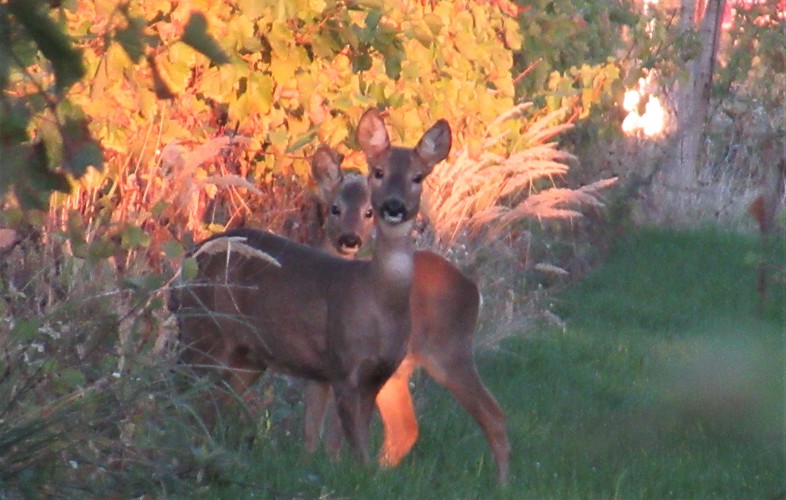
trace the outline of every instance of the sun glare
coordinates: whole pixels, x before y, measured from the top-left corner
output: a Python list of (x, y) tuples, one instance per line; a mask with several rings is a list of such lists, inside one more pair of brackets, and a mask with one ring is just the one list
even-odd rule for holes
[[(654, 71), (645, 78), (639, 79), (637, 88), (626, 91), (624, 95), (622, 105), (627, 114), (621, 125), (622, 130), (625, 134), (632, 135), (640, 134), (646, 137), (653, 137), (662, 134), (666, 127), (666, 112), (659, 98), (653, 94)], [(644, 100), (644, 113), (639, 115), (640, 106)]]

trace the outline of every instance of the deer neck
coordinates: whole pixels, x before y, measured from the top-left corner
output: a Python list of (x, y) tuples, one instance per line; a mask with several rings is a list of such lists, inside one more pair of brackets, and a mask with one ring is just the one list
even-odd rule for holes
[(399, 303), (403, 306), (408, 305), (410, 292), (412, 284), (414, 264), (413, 259), (413, 246), (410, 234), (413, 222), (409, 221), (393, 226), (382, 224), (378, 225), (374, 252), (371, 264), (371, 278), (374, 285), (373, 289), (381, 294), (380, 298), (387, 303), (391, 301)]

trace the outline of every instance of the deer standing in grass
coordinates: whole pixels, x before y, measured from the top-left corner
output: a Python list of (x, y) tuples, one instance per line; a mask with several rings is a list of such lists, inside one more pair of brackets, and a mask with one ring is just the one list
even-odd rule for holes
[[(414, 445), (418, 437), (418, 424), (409, 387), (410, 376), (418, 366), (422, 366), (430, 377), (448, 389), (483, 430), (493, 453), (499, 482), (507, 483), (510, 452), (504, 414), (493, 397), (484, 386), (477, 371), (473, 354), (473, 337), (479, 312), (479, 292), (477, 286), (446, 259), (432, 252), (416, 251), (414, 255), (414, 279), (410, 299), (412, 326), (406, 357), (375, 398), (384, 425), (384, 440), (379, 459), (383, 465), (396, 466)], [(339, 156), (327, 148), (319, 148), (312, 161), (312, 173), (317, 183), (324, 216), (322, 249), (335, 255), (351, 258), (367, 243), (373, 230), (371, 192), (365, 178), (361, 174), (341, 173)], [(316, 450), (330, 395), (330, 384), (312, 381), (305, 386), (305, 430), (306, 446), (309, 451)], [(335, 412), (330, 412), (326, 431), (327, 450), (335, 456), (340, 449), (341, 439), (335, 420)]]
[(217, 371), (234, 392), (241, 394), (268, 368), (330, 385), (343, 431), (357, 459), (368, 463), (368, 429), (376, 395), (404, 358), (410, 330), (410, 296), (413, 272), (413, 251), (410, 231), (419, 208), (423, 179), (450, 152), (451, 134), (448, 123), (441, 119), (428, 130), (413, 149), (392, 146), (380, 114), (372, 109), (362, 115), (356, 136), (368, 162), (371, 203), (376, 222), (377, 250), (371, 261), (345, 260), (261, 230), (243, 229), (228, 231), (204, 241), (194, 253), (198, 266), (197, 278), (177, 290), (171, 308), (177, 311), (185, 363)]

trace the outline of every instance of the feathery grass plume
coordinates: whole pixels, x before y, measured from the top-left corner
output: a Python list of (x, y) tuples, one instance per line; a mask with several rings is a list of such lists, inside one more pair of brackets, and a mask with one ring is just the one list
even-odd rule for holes
[(452, 161), (438, 169), (427, 181), (428, 214), (442, 245), (451, 245), (460, 234), (468, 234), (472, 237), (494, 237), (514, 223), (524, 218), (568, 218), (581, 216), (577, 208), (582, 205), (603, 206), (598, 197), (599, 192), (613, 183), (615, 179), (605, 179), (577, 189), (556, 187), (555, 178), (566, 174), (575, 157), (567, 152), (559, 150), (553, 138), (572, 127), (571, 123), (560, 123), (567, 115), (567, 109), (561, 109), (522, 123), (522, 115), (533, 104), (523, 103), (504, 112), (489, 125), (479, 150), (468, 143), (461, 145)]

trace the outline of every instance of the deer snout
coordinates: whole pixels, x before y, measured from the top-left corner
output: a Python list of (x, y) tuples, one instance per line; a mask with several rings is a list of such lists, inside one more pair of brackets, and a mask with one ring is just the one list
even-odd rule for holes
[(338, 239), (338, 243), (339, 249), (342, 253), (349, 254), (354, 254), (358, 252), (363, 244), (363, 240), (359, 235), (352, 233), (347, 233), (341, 235)]
[(380, 211), (382, 219), (390, 223), (399, 223), (406, 219), (408, 214), (407, 207), (401, 200), (395, 199), (386, 200), (381, 206)]

